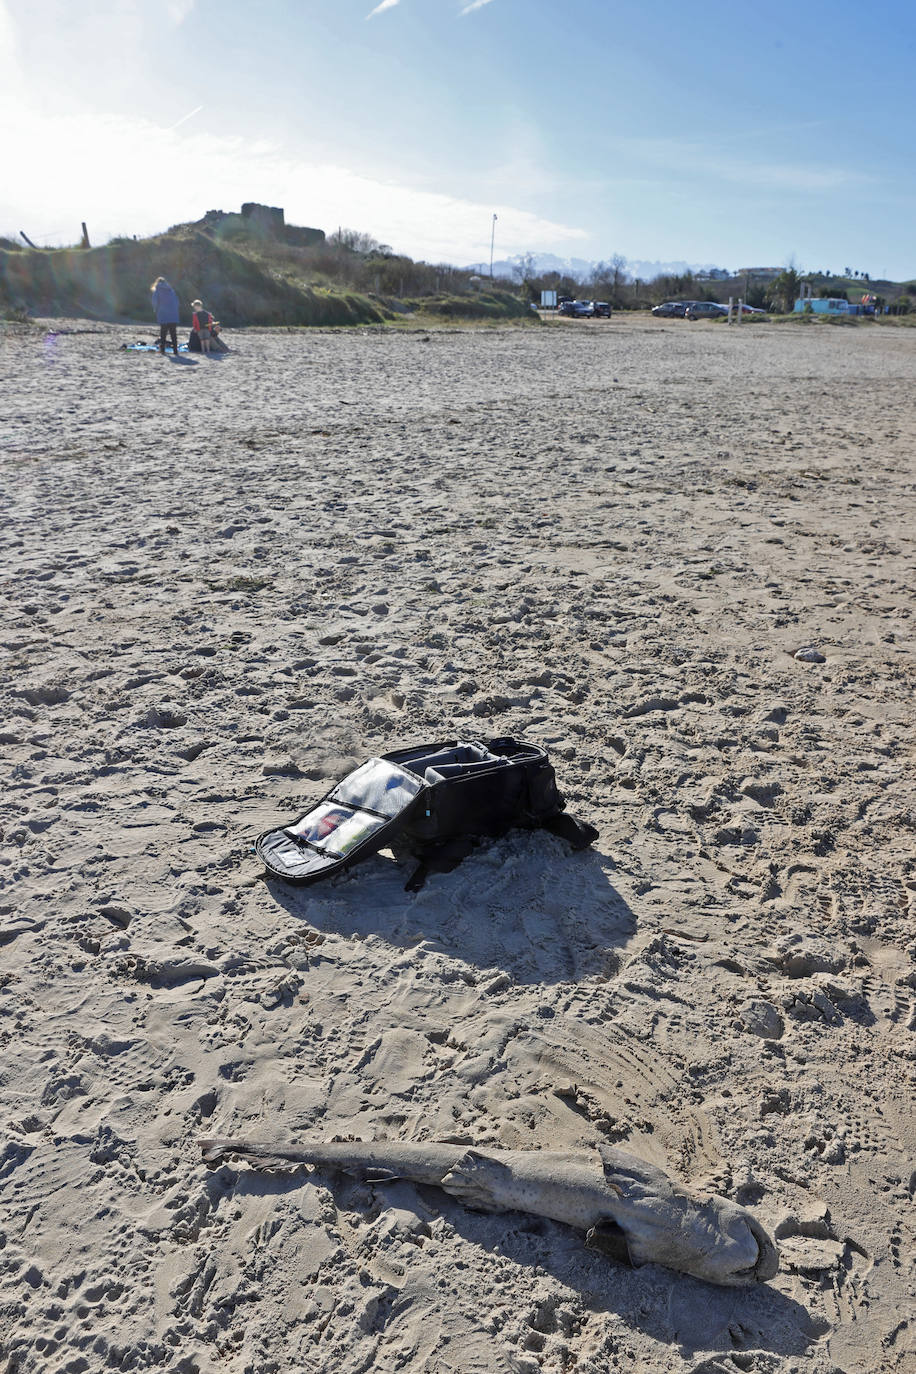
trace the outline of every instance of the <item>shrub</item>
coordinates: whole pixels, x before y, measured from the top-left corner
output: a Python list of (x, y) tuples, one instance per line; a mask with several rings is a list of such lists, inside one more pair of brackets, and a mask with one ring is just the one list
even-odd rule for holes
[(392, 305), (392, 299), (410, 300), (413, 308), (455, 319), (530, 319), (531, 313), (522, 294), (487, 283), (471, 272), (447, 265), (416, 262), (353, 230), (327, 241), (322, 231), (285, 226), (282, 232), (255, 217), (210, 212), (197, 224), (175, 226), (166, 233), (143, 240), (119, 235), (102, 247), (21, 251), (18, 245), (0, 246), (0, 310), (22, 309), (41, 316), (70, 315), (107, 320), (153, 323), (149, 285), (161, 274), (179, 291), (182, 320), (190, 322), (190, 301), (199, 295), (228, 328), (250, 325), (333, 326), (383, 322), (405, 307)]
[(185, 235), (166, 235), (144, 240), (120, 240), (99, 248), (87, 250), (65, 249), (25, 253), (0, 252), (0, 305), (6, 307), (23, 302), (32, 313), (46, 316), (71, 315), (110, 320), (151, 321), (150, 285), (158, 275), (165, 275), (180, 294), (182, 318), (190, 320), (190, 300), (199, 295), (218, 315), (223, 326), (345, 324), (382, 321), (388, 313), (361, 295), (322, 295), (300, 284), (293, 284), (251, 257), (215, 242), (206, 234), (196, 232)]
[(507, 292), (494, 292), (471, 295), (442, 295), (416, 299), (407, 302), (413, 310), (442, 317), (446, 319), (492, 320), (503, 319), (519, 319), (532, 320), (534, 316), (526, 300)]

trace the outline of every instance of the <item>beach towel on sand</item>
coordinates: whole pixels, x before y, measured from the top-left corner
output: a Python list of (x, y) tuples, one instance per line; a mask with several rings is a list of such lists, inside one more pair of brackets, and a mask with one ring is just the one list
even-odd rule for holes
[[(162, 351), (157, 343), (148, 343), (139, 341), (120, 345), (122, 350), (150, 353), (159, 353)], [(189, 347), (185, 344), (179, 344), (179, 352), (187, 352)]]
[(407, 886), (418, 891), (429, 871), (450, 872), (482, 837), (496, 837), (515, 827), (548, 829), (568, 840), (574, 849), (586, 848), (597, 836), (597, 830), (567, 815), (547, 753), (541, 746), (503, 736), (489, 741), (449, 741), (405, 748), (368, 760), (331, 789), (322, 800), (291, 824), (263, 832), (254, 847), (271, 875), (301, 885), (326, 878), (389, 845), (415, 856), (420, 864)]

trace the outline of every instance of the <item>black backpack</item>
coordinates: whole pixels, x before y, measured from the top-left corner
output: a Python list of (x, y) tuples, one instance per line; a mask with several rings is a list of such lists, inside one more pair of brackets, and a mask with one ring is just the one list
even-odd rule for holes
[(557, 788), (554, 770), (543, 747), (503, 736), (489, 741), (450, 741), (410, 747), (372, 758), (348, 775), (294, 823), (262, 833), (254, 846), (270, 875), (301, 885), (328, 877), (388, 846), (414, 855), (421, 863), (406, 887), (417, 891), (430, 871), (451, 871), (482, 837), (498, 837), (513, 827), (546, 828), (568, 840), (574, 849), (586, 848), (599, 832), (565, 814), (565, 804)]

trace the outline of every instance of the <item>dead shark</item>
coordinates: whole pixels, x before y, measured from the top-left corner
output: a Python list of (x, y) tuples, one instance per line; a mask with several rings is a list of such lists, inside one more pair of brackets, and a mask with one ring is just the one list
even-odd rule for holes
[(545, 1217), (586, 1232), (586, 1245), (636, 1265), (653, 1262), (720, 1285), (742, 1286), (773, 1278), (779, 1268), (779, 1251), (753, 1214), (718, 1195), (698, 1195), (673, 1181), (660, 1169), (603, 1142), (594, 1151), (506, 1150), (477, 1149), (458, 1144), (381, 1141), (373, 1142), (304, 1142), (294, 1147), (219, 1137), (200, 1140), (205, 1162), (215, 1166), (231, 1154), (263, 1168), (295, 1164), (329, 1167), (368, 1182), (406, 1180), (440, 1188), (472, 1209), (489, 1212), (517, 1210)]

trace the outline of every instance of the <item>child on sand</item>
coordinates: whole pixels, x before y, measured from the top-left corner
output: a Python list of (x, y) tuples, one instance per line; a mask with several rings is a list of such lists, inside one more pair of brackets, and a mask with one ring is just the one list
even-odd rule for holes
[(193, 313), (192, 326), (199, 336), (202, 352), (209, 353), (211, 342), (211, 330), (213, 319), (212, 314), (204, 308), (200, 299), (190, 302)]

